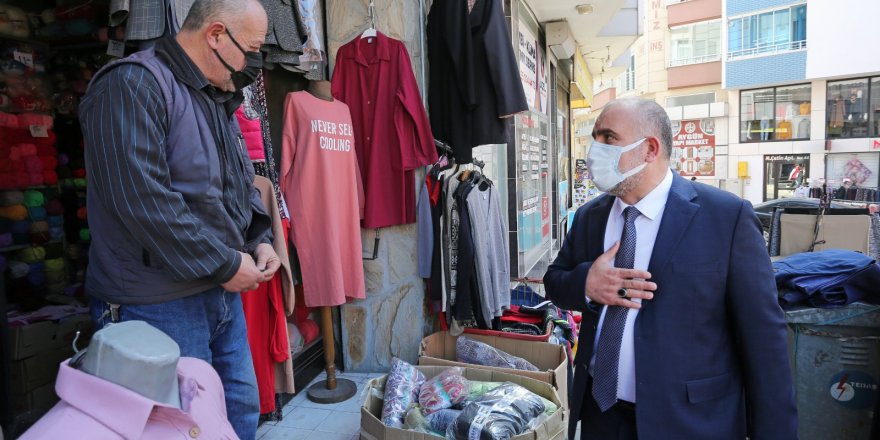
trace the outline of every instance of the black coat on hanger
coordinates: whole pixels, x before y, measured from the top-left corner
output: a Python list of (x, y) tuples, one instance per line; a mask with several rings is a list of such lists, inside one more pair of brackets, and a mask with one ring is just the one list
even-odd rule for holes
[(471, 149), (477, 145), (507, 143), (507, 119), (502, 117), (529, 110), (519, 76), (519, 69), (513, 49), (512, 40), (500, 0), (477, 0), (470, 14), (465, 0), (434, 0), (427, 22), (428, 52), (430, 63), (429, 103), (431, 124), (434, 136), (453, 146), (457, 163), (470, 163), (472, 159)]

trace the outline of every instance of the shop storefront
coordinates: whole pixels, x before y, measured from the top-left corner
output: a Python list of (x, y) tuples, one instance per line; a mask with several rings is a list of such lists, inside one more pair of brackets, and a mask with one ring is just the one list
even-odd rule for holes
[(797, 187), (809, 181), (810, 161), (810, 154), (794, 154), (792, 155), (770, 155), (764, 156), (764, 201), (794, 196)]
[[(539, 25), (522, 2), (513, 2), (513, 30), (520, 77), (530, 111), (515, 116), (514, 137), (508, 147), (508, 177), (515, 182), (515, 194), (508, 194), (508, 210), (516, 221), (510, 228), (516, 231), (515, 244), (510, 247), (517, 250), (516, 254), (511, 254), (511, 271), (517, 276), (526, 278), (539, 262), (548, 260), (551, 247), (551, 233), (554, 185), (551, 162), (556, 160), (551, 140), (554, 135), (551, 130), (555, 124), (556, 114), (550, 110), (557, 105), (550, 100), (553, 84), (550, 65)], [(543, 274), (543, 268), (537, 269)]]

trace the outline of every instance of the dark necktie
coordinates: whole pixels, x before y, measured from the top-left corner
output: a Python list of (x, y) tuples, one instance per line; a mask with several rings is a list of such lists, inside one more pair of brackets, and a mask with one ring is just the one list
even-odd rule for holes
[[(618, 306), (606, 306), (607, 309), (601, 330), (595, 356), (593, 376), (592, 394), (600, 409), (604, 412), (613, 406), (617, 401), (618, 365), (621, 343), (629, 308)], [(615, 266), (619, 268), (633, 268), (634, 264), (636, 245), (636, 230), (634, 222), (641, 213), (634, 207), (627, 207), (624, 211), (625, 223), (621, 237), (620, 244), (615, 260)]]

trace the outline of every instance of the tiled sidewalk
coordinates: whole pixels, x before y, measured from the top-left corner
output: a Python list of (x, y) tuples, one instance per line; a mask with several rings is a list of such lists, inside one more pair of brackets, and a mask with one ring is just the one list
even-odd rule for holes
[[(337, 377), (352, 380), (357, 384), (358, 390), (355, 396), (343, 402), (327, 405), (318, 404), (308, 400), (306, 389), (300, 391), (283, 409), (283, 419), (278, 422), (267, 422), (260, 426), (257, 435), (257, 440), (274, 440), (278, 439), (293, 440), (319, 439), (324, 440), (354, 440), (359, 439), (360, 422), (360, 409), (365, 399), (364, 385), (369, 379), (381, 376), (384, 373), (338, 373)], [(323, 372), (313, 382), (324, 380), (326, 376)]]

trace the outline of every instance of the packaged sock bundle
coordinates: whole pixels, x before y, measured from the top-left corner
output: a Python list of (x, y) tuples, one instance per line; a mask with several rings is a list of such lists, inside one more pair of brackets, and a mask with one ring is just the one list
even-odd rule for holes
[(543, 399), (521, 386), (507, 382), (467, 405), (462, 412), (447, 429), (445, 437), (449, 440), (469, 440), (473, 439), (488, 440), (507, 440), (526, 431), (532, 421), (545, 412), (545, 407)]
[(426, 381), (419, 391), (419, 403), (427, 415), (440, 410), (453, 407), (465, 401), (469, 395), (469, 381), (462, 376), (463, 372), (462, 368), (458, 367), (452, 367), (445, 370), (437, 376)]
[(419, 389), (425, 381), (423, 373), (410, 364), (395, 357), (392, 361), (392, 365), (386, 381), (382, 417), (382, 422), (387, 426), (398, 428), (403, 428), (404, 417), (410, 405), (418, 401)]
[(462, 336), (456, 340), (457, 361), (461, 362), (487, 366), (507, 368), (529, 371), (540, 371), (533, 364), (522, 358), (514, 356), (482, 342)]

